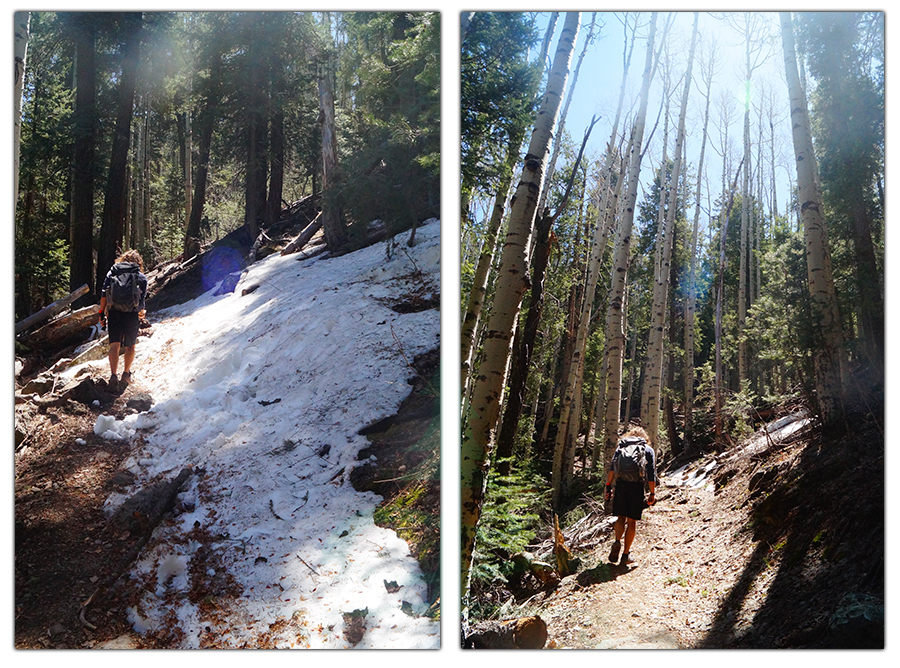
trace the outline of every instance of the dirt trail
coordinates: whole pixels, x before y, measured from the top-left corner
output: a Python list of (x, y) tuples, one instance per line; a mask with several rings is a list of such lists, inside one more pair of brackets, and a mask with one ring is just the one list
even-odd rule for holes
[[(753, 546), (741, 530), (744, 523), (744, 514), (726, 509), (711, 490), (680, 487), (666, 487), (664, 480), (659, 489), (657, 504), (644, 512), (631, 553), (636, 562), (632, 567), (609, 565), (610, 580), (586, 586), (579, 585), (577, 575), (567, 578), (543, 600), (532, 600), (548, 625), (549, 645), (561, 648), (601, 648), (668, 649), (697, 647), (706, 642), (711, 631), (721, 636), (723, 626), (738, 632), (752, 619), (753, 612), (764, 595), (768, 578), (764, 573), (756, 580), (753, 593), (744, 600), (744, 609), (724, 624), (716, 617), (722, 603), (740, 580), (745, 565), (752, 556)], [(588, 566), (607, 562), (611, 538), (587, 558)]]

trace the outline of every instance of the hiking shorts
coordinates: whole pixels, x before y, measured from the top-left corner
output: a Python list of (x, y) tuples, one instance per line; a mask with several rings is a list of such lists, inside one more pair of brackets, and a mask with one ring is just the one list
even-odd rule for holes
[(644, 482), (633, 482), (622, 480), (616, 480), (612, 506), (612, 514), (619, 517), (625, 517), (640, 521), (644, 505)]
[(107, 315), (109, 340), (111, 344), (117, 342), (126, 347), (131, 347), (135, 346), (139, 327), (139, 319), (138, 312), (127, 312), (110, 309)]

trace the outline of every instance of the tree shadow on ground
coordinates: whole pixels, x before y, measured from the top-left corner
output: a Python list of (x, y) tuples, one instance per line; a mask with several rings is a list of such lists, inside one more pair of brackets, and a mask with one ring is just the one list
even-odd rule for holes
[[(769, 473), (765, 487), (750, 491), (755, 500), (749, 529), (757, 546), (737, 582), (724, 600), (701, 647), (770, 648), (875, 648), (884, 646), (883, 612), (880, 624), (876, 618), (857, 619), (844, 626), (834, 624), (834, 614), (856, 596), (884, 605), (884, 460), (883, 433), (877, 419), (859, 415), (852, 434), (816, 434), (793, 464), (771, 457), (763, 471)], [(741, 609), (746, 606), (759, 576), (768, 568), (777, 569), (764, 598), (750, 620), (742, 619)]]

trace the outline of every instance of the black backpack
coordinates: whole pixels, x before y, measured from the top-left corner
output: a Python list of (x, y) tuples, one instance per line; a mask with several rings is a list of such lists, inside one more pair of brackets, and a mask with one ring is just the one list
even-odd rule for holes
[(112, 310), (128, 312), (133, 312), (139, 309), (141, 294), (141, 288), (139, 280), (139, 269), (137, 265), (128, 263), (117, 263), (110, 274), (110, 284), (106, 292), (107, 303)]
[(639, 437), (628, 437), (619, 441), (613, 461), (613, 469), (618, 479), (634, 482), (644, 481), (646, 477), (646, 441)]

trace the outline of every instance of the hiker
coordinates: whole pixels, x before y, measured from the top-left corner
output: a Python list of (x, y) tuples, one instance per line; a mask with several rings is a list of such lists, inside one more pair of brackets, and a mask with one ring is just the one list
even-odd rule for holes
[[(654, 505), (656, 482), (655, 454), (649, 442), (649, 437), (641, 427), (632, 427), (623, 436), (619, 442), (611, 463), (606, 486), (606, 501), (612, 500), (612, 514), (618, 516), (613, 529), (615, 538), (609, 556), (609, 561), (614, 564), (618, 560), (624, 534), (624, 548), (619, 565), (628, 565), (635, 562), (630, 555), (630, 549), (636, 533), (637, 523), (641, 518), (643, 508)], [(648, 486), (650, 493), (646, 503), (644, 498), (645, 482)], [(613, 482), (616, 488), (613, 494)]]
[(124, 347), (124, 367), (121, 379), (124, 385), (131, 381), (131, 367), (135, 354), (135, 348), (140, 318), (145, 317), (145, 301), (147, 289), (147, 277), (142, 273), (143, 263), (141, 255), (135, 250), (129, 250), (119, 256), (105, 278), (102, 288), (102, 295), (99, 307), (101, 320), (105, 326), (108, 322), (110, 376), (109, 387), (114, 390), (119, 386), (117, 374), (120, 348)]

